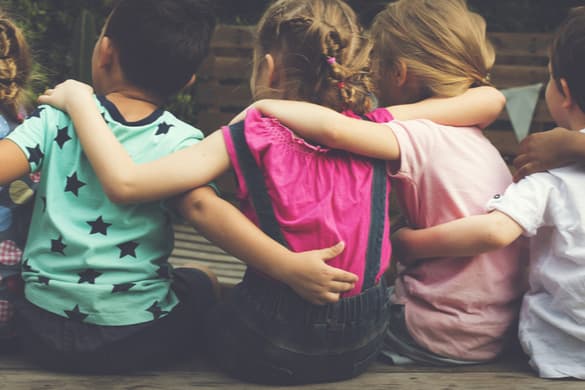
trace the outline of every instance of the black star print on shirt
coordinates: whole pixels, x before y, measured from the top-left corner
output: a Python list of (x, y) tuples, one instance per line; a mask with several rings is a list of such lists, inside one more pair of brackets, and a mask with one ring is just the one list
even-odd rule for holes
[(125, 292), (129, 291), (132, 288), (137, 284), (131, 283), (122, 283), (124, 284), (119, 284), (113, 285), (112, 293)]
[(71, 310), (66, 310), (64, 311), (68, 318), (71, 320), (78, 322), (82, 322), (87, 318), (88, 314), (80, 312), (79, 305), (75, 305), (75, 307)]
[(41, 112), (46, 108), (44, 107), (38, 107), (30, 114), (28, 118), (31, 118), (36, 117), (40, 119)]
[(37, 144), (34, 148), (26, 147), (27, 151), (29, 152), (29, 156), (28, 161), (31, 163), (39, 164), (44, 155), (41, 150), (39, 144)]
[(108, 227), (112, 225), (112, 224), (104, 222), (103, 218), (100, 216), (94, 221), (87, 221), (86, 223), (91, 226), (92, 230), (91, 228), (90, 235), (97, 234), (101, 234), (105, 236), (107, 236), (107, 231)]
[(72, 175), (67, 177), (67, 183), (65, 188), (65, 192), (71, 192), (76, 196), (78, 196), (78, 192), (79, 188), (80, 188), (86, 185), (87, 184), (77, 179), (77, 173), (73, 173)]
[(36, 272), (33, 269), (29, 264), (29, 259), (25, 259), (22, 263), (22, 271), (25, 272)]
[(161, 309), (158, 305), (158, 301), (156, 301), (145, 311), (148, 311), (152, 313), (154, 319), (156, 320), (160, 318), (163, 314), (167, 314), (168, 312)]
[(151, 261), (151, 263), (158, 266), (157, 274), (160, 278), (165, 279), (170, 279), (170, 271), (168, 263), (166, 258), (165, 257), (161, 257), (161, 258), (154, 260)]
[(39, 276), (38, 278), (38, 282), (42, 284), (44, 284), (48, 286), (50, 281), (51, 280), (47, 277), (43, 276)]
[(80, 278), (77, 284), (86, 283), (95, 284), (95, 279), (102, 275), (103, 274), (92, 269), (87, 269), (84, 271), (77, 274), (81, 277)]
[(169, 132), (170, 128), (174, 126), (175, 125), (171, 124), (170, 125), (165, 122), (164, 122), (160, 124), (159, 124), (156, 132), (155, 135), (159, 135), (166, 134)]
[(57, 239), (52, 239), (51, 242), (51, 251), (54, 252), (61, 253), (63, 256), (64, 254), (64, 249), (68, 246), (64, 244), (63, 241), (62, 237), (61, 236)]
[(56, 141), (59, 146), (61, 150), (62, 149), (65, 143), (70, 140), (73, 139), (69, 136), (68, 131), (68, 126), (61, 128), (58, 129), (58, 134), (55, 138), (55, 143)]
[(130, 256), (136, 258), (136, 254), (135, 250), (139, 245), (138, 243), (133, 241), (129, 241), (116, 246), (120, 249), (120, 258), (122, 258), (126, 256)]

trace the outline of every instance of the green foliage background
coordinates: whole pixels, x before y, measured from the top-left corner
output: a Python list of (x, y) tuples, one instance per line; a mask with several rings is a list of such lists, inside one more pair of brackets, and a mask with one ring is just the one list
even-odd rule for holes
[[(14, 19), (23, 29), (33, 49), (39, 76), (33, 86), (34, 93), (38, 93), (48, 87), (68, 78), (79, 76), (74, 72), (75, 57), (74, 53), (76, 21), (83, 10), (88, 10), (93, 16), (97, 27), (96, 36), (82, 38), (91, 41), (92, 46), (114, 0), (0, 0), (0, 9)], [(525, 32), (545, 32), (554, 30), (572, 6), (585, 5), (585, 0), (468, 0), (469, 6), (484, 16), (488, 23), (488, 29), (492, 31)], [(216, 0), (219, 22), (234, 24), (255, 24), (263, 11), (272, 0)], [(191, 93), (187, 91), (170, 103), (169, 108), (183, 119), (195, 123), (196, 119), (196, 104)], [(373, 17), (389, 0), (346, 0), (359, 13), (363, 23), (367, 26)]]

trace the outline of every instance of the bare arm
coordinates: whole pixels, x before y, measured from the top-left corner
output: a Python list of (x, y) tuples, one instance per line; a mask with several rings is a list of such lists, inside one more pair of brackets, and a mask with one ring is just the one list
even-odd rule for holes
[(518, 155), (514, 161), (514, 166), (516, 170), (513, 180), (517, 181), (529, 174), (563, 166), (572, 162), (581, 161), (585, 161), (585, 134), (558, 127), (552, 130), (531, 134), (520, 143), (519, 151)]
[(488, 214), (472, 216), (456, 220), (429, 228), (416, 230), (407, 228), (400, 229), (393, 237), (393, 248), (401, 262), (406, 265), (417, 259), (448, 256), (460, 257), (473, 256), (485, 252), (502, 248), (510, 244), (522, 234), (523, 230), (521, 226), (505, 214), (498, 211), (494, 211)]
[(39, 97), (39, 102), (49, 104), (64, 110), (70, 115), (83, 148), (106, 193), (111, 200), (118, 203), (128, 203), (153, 200), (171, 196), (199, 186), (207, 184), (229, 168), (230, 162), (221, 132), (216, 132), (199, 143), (155, 161), (136, 165), (113, 134), (101, 116), (93, 99), (91, 87), (73, 80), (69, 80)]
[(338, 244), (330, 248), (305, 252), (294, 253), (270, 238), (228, 202), (218, 197), (210, 187), (205, 186), (189, 192), (178, 202), (178, 207), (183, 216), (207, 237), (223, 249), (239, 258), (247, 264), (288, 285), (301, 296), (314, 304), (322, 304), (339, 300), (339, 294), (353, 288), (357, 279), (356, 275), (327, 265), (325, 261), (335, 257), (343, 251), (343, 244)]
[(390, 128), (386, 125), (350, 118), (326, 107), (304, 102), (279, 100), (262, 100), (254, 103), (253, 107), (265, 114), (276, 118), (286, 126), (292, 129), (302, 137), (332, 148), (344, 150), (369, 157), (387, 160), (396, 160), (401, 156), (396, 138)]
[(0, 140), (0, 185), (5, 185), (21, 177), (30, 172), (30, 169), (27, 158), (23, 152), (16, 144), (9, 140)]
[(477, 126), (480, 128), (484, 128), (495, 121), (505, 106), (506, 100), (504, 95), (494, 87), (482, 86), (483, 87), (472, 88), (460, 95), (454, 97), (444, 98), (431, 98), (415, 103), (387, 107), (395, 119), (401, 120), (420, 119), (428, 119), (438, 123), (453, 126)]

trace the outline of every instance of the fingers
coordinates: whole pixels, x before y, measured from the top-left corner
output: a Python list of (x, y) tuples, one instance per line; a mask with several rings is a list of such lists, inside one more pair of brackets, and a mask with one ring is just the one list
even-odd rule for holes
[(330, 266), (331, 270), (331, 280), (336, 282), (351, 283), (355, 283), (359, 280), (358, 276), (350, 272), (336, 268)]
[(316, 297), (311, 296), (307, 297), (303, 297), (306, 299), (310, 302), (317, 305), (324, 305), (326, 304), (338, 302), (340, 298), (340, 293), (329, 292), (324, 294), (323, 294)]
[(521, 168), (528, 163), (531, 159), (528, 154), (522, 153), (523, 154), (518, 154), (517, 156), (513, 161), (513, 165), (516, 169), (520, 169)]
[(532, 163), (527, 163), (522, 166), (514, 173), (514, 177), (513, 178), (514, 182), (517, 182), (526, 176), (531, 174), (537, 172), (541, 171), (536, 164)]
[(342, 253), (345, 247), (345, 243), (341, 240), (340, 242), (331, 247), (327, 248), (321, 250), (323, 259), (325, 261), (329, 260), (336, 257)]
[(343, 293), (351, 290), (355, 287), (355, 283), (349, 282), (344, 282), (332, 281), (330, 284), (329, 288), (329, 292), (336, 293)]

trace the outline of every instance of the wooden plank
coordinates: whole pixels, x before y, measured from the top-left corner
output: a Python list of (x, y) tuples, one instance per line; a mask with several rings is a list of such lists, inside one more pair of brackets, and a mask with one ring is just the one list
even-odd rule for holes
[(527, 66), (505, 65), (496, 65), (491, 73), (491, 79), (495, 86), (500, 89), (528, 85), (542, 82), (545, 83), (548, 79), (548, 72), (546, 67), (540, 66)]
[(251, 50), (253, 47), (254, 34), (255, 26), (246, 26), (224, 25), (218, 25), (211, 40), (211, 47), (215, 48), (219, 47), (224, 48), (245, 48)]
[(501, 56), (516, 57), (542, 58), (547, 59), (549, 54), (549, 48), (552, 41), (552, 34), (546, 33), (512, 33), (490, 32), (487, 37), (493, 45), (496, 51), (496, 58)]
[[(394, 389), (400, 390), (451, 389), (467, 389), (472, 388), (476, 390), (551, 389), (575, 390), (583, 388), (583, 382), (574, 380), (546, 380), (538, 378), (529, 369), (525, 362), (504, 361), (497, 363), (467, 367), (439, 368), (417, 366), (392, 366), (376, 361), (363, 375), (347, 381), (299, 386), (302, 390), (326, 390), (333, 389), (346, 390), (360, 388), (371, 390)], [(202, 358), (193, 358), (165, 369), (139, 372), (125, 375), (82, 375), (55, 373), (36, 368), (17, 356), (3, 358), (0, 364), (2, 388), (16, 390), (43, 389), (47, 390), (100, 389), (151, 389), (155, 390), (178, 389), (241, 389), (276, 388), (241, 382), (227, 376)]]
[(251, 94), (248, 81), (231, 84), (222, 84), (214, 80), (210, 80), (208, 81), (202, 81), (196, 90), (195, 95), (198, 103), (207, 106), (220, 107), (239, 107), (244, 108), (252, 102)]

